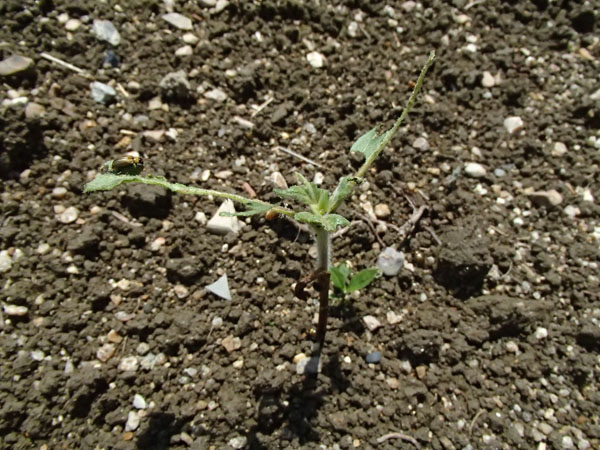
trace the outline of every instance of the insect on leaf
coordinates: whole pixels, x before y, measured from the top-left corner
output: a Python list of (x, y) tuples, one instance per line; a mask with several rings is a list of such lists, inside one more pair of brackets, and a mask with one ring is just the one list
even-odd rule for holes
[(389, 141), (393, 135), (392, 130), (383, 131), (382, 127), (378, 126), (365, 133), (354, 142), (350, 150), (352, 152), (359, 152), (363, 154), (367, 160), (374, 154), (380, 151)]
[(369, 268), (361, 271), (354, 275), (350, 281), (347, 287), (347, 291), (348, 293), (356, 291), (361, 289), (369, 285), (377, 276), (380, 271), (376, 268)]

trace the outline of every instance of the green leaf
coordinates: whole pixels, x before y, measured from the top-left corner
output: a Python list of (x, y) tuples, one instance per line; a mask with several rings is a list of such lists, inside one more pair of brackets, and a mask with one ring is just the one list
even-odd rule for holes
[(347, 291), (346, 290), (346, 281), (350, 273), (350, 269), (343, 263), (337, 266), (333, 266), (330, 268), (331, 278), (332, 282), (336, 288), (343, 292)]
[(137, 176), (133, 175), (121, 175), (110, 173), (102, 173), (97, 175), (94, 179), (85, 185), (84, 189), (84, 193), (92, 192), (97, 191), (101, 191), (110, 190), (118, 186), (123, 183), (139, 181), (142, 177)]
[(377, 126), (364, 134), (355, 141), (350, 150), (352, 152), (359, 152), (364, 154), (366, 161), (373, 155), (381, 151), (383, 148), (389, 141), (393, 135), (393, 128), (386, 131), (383, 131), (381, 126)]
[(264, 214), (271, 209), (274, 205), (265, 204), (260, 202), (254, 202), (250, 201), (245, 204), (249, 208), (244, 211), (232, 213), (226, 212), (221, 212), (220, 216), (228, 217), (251, 216), (259, 214)]
[(307, 205), (311, 205), (312, 203), (311, 197), (309, 193), (304, 186), (293, 186), (284, 190), (278, 189), (274, 189), (274, 192), (280, 197), (284, 199), (288, 199), (297, 201), (303, 203)]
[(327, 231), (334, 231), (338, 228), (350, 225), (350, 223), (347, 219), (340, 215), (336, 214), (327, 214), (324, 216), (322, 216), (322, 227)]
[(304, 211), (295, 214), (294, 219), (299, 222), (315, 225), (323, 227), (323, 223), (322, 216), (308, 212)]
[(329, 203), (330, 207), (327, 212), (334, 212), (337, 207), (351, 194), (353, 190), (355, 185), (362, 183), (363, 179), (361, 178), (350, 176), (345, 176), (340, 179), (336, 188), (331, 196)]
[(347, 289), (346, 289), (348, 293), (356, 291), (361, 289), (369, 285), (377, 276), (380, 271), (376, 268), (368, 268), (370, 269), (365, 269), (359, 272), (353, 276), (348, 285)]

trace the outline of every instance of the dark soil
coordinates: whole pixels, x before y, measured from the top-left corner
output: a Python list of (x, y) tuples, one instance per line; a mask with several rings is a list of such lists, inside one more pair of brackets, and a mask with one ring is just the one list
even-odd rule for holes
[[(192, 19), (195, 42), (192, 56), (175, 56), (185, 33), (164, 21), (165, 3), (155, 0), (118, 2), (5, 0), (0, 3), (0, 60), (16, 53), (34, 59), (35, 70), (3, 79), (0, 115), (2, 318), (0, 325), (0, 447), (9, 449), (102, 448), (416, 448), (600, 448), (599, 205), (600, 123), (598, 5), (595, 1), (354, 2), (232, 1), (219, 13), (200, 2), (175, 2), (175, 10)], [(334, 241), (335, 262), (347, 260), (356, 270), (374, 265), (382, 247), (362, 217), (364, 202), (387, 203), (392, 212), (382, 241), (404, 251), (408, 263), (397, 277), (381, 277), (330, 317), (322, 370), (316, 381), (296, 373), (295, 355), (310, 352), (316, 305), (293, 297), (293, 285), (313, 269), (311, 237), (284, 220), (249, 219), (239, 235), (215, 236), (194, 218), (199, 211), (211, 217), (220, 202), (135, 186), (83, 196), (82, 188), (105, 161), (135, 150), (145, 159), (145, 172), (167, 176), (170, 180), (243, 194), (247, 182), (262, 200), (276, 201), (269, 176), (279, 170), (291, 184), (296, 170), (312, 178), (316, 168), (276, 149), (287, 147), (321, 164), (325, 187), (334, 187), (339, 176), (353, 173), (361, 160), (347, 152), (355, 138), (380, 122), (391, 124), (408, 98), (427, 55), (434, 48), (438, 56), (409, 120), (342, 213), (354, 222), (351, 229)], [(149, 109), (150, 101), (161, 94), (160, 79), (177, 70), (186, 71), (191, 87), (184, 95), (165, 92), (160, 109)], [(121, 33), (121, 43), (113, 48), (92, 34), (93, 19), (110, 20)], [(118, 98), (107, 106), (94, 101), (89, 90), (93, 80), (115, 85)], [(409, 238), (400, 243), (396, 229), (410, 218), (414, 206), (428, 208)], [(203, 289), (227, 272), (234, 300), (224, 301)], [(557, 207), (530, 195), (532, 191), (553, 189), (563, 196)], [(87, 71), (88, 78), (40, 56), (45, 52)], [(478, 179), (462, 170), (468, 162), (479, 162), (488, 172)], [(312, 68), (305, 56), (314, 49), (326, 56), (323, 68)], [(157, 142), (142, 135), (146, 130), (177, 130)], [(510, 135), (502, 122), (517, 115), (525, 124)], [(21, 96), (44, 107), (40, 115), (13, 98)], [(373, 315), (383, 324), (371, 333), (361, 319)], [(203, 95), (216, 87), (228, 96), (221, 103)], [(61, 223), (64, 208), (76, 207), (76, 221)], [(80, 19), (82, 25), (70, 33), (65, 27), (66, 18)], [(118, 66), (102, 65), (110, 49), (119, 58)], [(374, 350), (384, 355), (377, 365), (364, 360)], [(242, 345), (229, 353), (224, 344), (238, 337)], [(123, 361), (139, 363), (136, 370), (123, 370)], [(485, 70), (497, 79), (483, 87)], [(15, 306), (26, 306), (26, 315), (14, 315)], [(203, 182), (198, 175), (208, 168), (212, 176)], [(236, 116), (255, 124), (246, 129)], [(414, 142), (425, 137), (429, 147)]]

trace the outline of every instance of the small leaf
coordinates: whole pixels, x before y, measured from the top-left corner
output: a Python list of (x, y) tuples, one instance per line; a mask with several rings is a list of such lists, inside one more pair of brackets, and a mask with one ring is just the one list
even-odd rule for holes
[(354, 142), (350, 150), (352, 152), (359, 152), (364, 154), (366, 161), (374, 154), (378, 152), (386, 145), (393, 135), (392, 129), (385, 131), (382, 130), (381, 126), (378, 126), (365, 133)]
[(340, 215), (336, 214), (327, 214), (324, 216), (322, 216), (321, 223), (323, 228), (327, 231), (334, 231), (338, 228), (350, 225), (350, 223), (347, 219)]
[(294, 219), (299, 222), (306, 223), (323, 227), (323, 217), (313, 213), (304, 211), (295, 214)]
[(228, 212), (221, 212), (220, 215), (226, 217), (251, 216), (259, 214), (264, 214), (271, 209), (274, 205), (266, 204), (259, 202), (249, 202), (245, 205), (249, 208), (244, 211), (232, 213)]
[(288, 199), (293, 200), (309, 205), (312, 203), (310, 194), (304, 186), (293, 186), (285, 190), (279, 189), (274, 189), (274, 192), (280, 197), (284, 199)]
[(347, 291), (346, 290), (346, 281), (350, 273), (350, 269), (343, 263), (337, 266), (333, 266), (330, 268), (331, 278), (332, 282), (336, 288), (343, 292)]
[(375, 279), (379, 272), (378, 268), (369, 268), (361, 271), (354, 275), (350, 281), (347, 288), (347, 292), (353, 292), (361, 289), (367, 286)]
[(99, 191), (110, 190), (118, 186), (123, 183), (138, 181), (142, 178), (137, 176), (131, 175), (121, 175), (110, 173), (100, 173), (91, 181), (85, 185), (84, 189), (84, 193)]
[(356, 177), (346, 176), (341, 178), (336, 188), (331, 196), (329, 204), (330, 206), (328, 212), (335, 212), (330, 208), (336, 208), (352, 193), (353, 189), (356, 184), (360, 184), (364, 179)]

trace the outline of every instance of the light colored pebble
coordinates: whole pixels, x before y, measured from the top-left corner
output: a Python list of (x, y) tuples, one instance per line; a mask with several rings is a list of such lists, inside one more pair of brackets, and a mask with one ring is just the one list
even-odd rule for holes
[(378, 328), (381, 327), (381, 323), (378, 319), (371, 315), (367, 315), (362, 318), (366, 326), (370, 331), (374, 331)]
[(487, 173), (487, 171), (485, 167), (478, 163), (474, 162), (470, 162), (466, 164), (465, 165), (464, 170), (467, 175), (475, 178), (479, 178), (484, 177)]
[(548, 334), (548, 332), (546, 328), (542, 327), (538, 327), (535, 332), (534, 334), (535, 338), (539, 340), (547, 338)]
[(324, 181), (324, 174), (321, 172), (316, 172), (313, 179), (313, 183), (314, 183), (317, 185), (321, 185)]
[(77, 19), (73, 18), (68, 20), (65, 24), (65, 28), (66, 30), (71, 32), (75, 31), (80, 28), (81, 24), (81, 21)]
[(565, 144), (561, 142), (555, 142), (553, 145), (551, 152), (551, 155), (555, 157), (560, 157), (564, 156), (567, 152), (567, 148)]
[(97, 350), (96, 355), (97, 359), (103, 362), (107, 362), (114, 354), (116, 350), (116, 346), (110, 343), (107, 343), (103, 345)]
[(165, 244), (166, 243), (166, 239), (163, 237), (157, 237), (150, 245), (150, 249), (155, 252), (160, 250)]
[(376, 217), (380, 219), (384, 219), (389, 217), (390, 215), (391, 217), (391, 212), (390, 208), (387, 204), (383, 203), (379, 204), (377, 204), (374, 208), (374, 212)]
[(93, 81), (90, 85), (92, 98), (97, 102), (103, 104), (107, 104), (113, 101), (117, 97), (117, 92), (111, 86), (101, 82)]
[(137, 409), (146, 409), (147, 407), (147, 403), (144, 397), (143, 396), (139, 394), (135, 394), (134, 397), (133, 402), (133, 406)]
[(495, 79), (493, 75), (488, 71), (484, 71), (482, 75), (482, 79), (481, 82), (482, 86), (486, 88), (490, 88), (494, 86), (495, 84)]
[(232, 352), (241, 348), (242, 343), (240, 338), (239, 337), (235, 337), (232, 335), (230, 335), (226, 337), (221, 341), (221, 345), (226, 349), (228, 353), (232, 353)]
[(515, 354), (519, 352), (519, 348), (517, 344), (513, 341), (508, 341), (505, 345), (506, 350), (511, 353), (513, 353)]
[(403, 316), (395, 313), (394, 311), (388, 311), (386, 315), (387, 322), (391, 325), (394, 325), (401, 322)]
[(137, 353), (142, 356), (147, 354), (149, 352), (150, 348), (149, 344), (145, 342), (140, 342), (142, 343), (139, 343), (136, 349)]
[(319, 68), (323, 67), (325, 63), (325, 59), (324, 55), (316, 51), (314, 51), (307, 54), (306, 58), (310, 65), (314, 68)]
[(581, 211), (580, 210), (577, 206), (571, 205), (567, 205), (563, 210), (564, 214), (571, 218), (574, 218), (580, 215)]
[(129, 411), (127, 421), (125, 425), (125, 431), (134, 431), (139, 427), (140, 421), (140, 416), (138, 412), (136, 411)]
[(237, 217), (233, 216), (222, 216), (221, 213), (231, 214), (235, 214), (235, 208), (232, 200), (226, 199), (221, 205), (210, 220), (208, 221), (207, 226), (208, 231), (212, 233), (224, 235), (230, 233), (238, 233), (241, 229), (241, 225)]
[(351, 21), (348, 26), (347, 29), (348, 35), (351, 37), (356, 38), (358, 35), (359, 26), (357, 22), (353, 21)]
[(247, 443), (247, 438), (243, 436), (239, 436), (231, 439), (228, 441), (228, 445), (237, 450), (237, 449), (241, 449), (245, 447)]
[(133, 372), (137, 371), (139, 364), (138, 358), (135, 356), (127, 356), (129, 357), (124, 357), (119, 363), (118, 367), (119, 371), (128, 372)]
[(214, 328), (218, 328), (223, 325), (223, 320), (222, 318), (217, 316), (218, 317), (214, 317), (211, 322), (211, 326)]
[(528, 196), (533, 203), (539, 206), (548, 208), (557, 206), (561, 204), (563, 200), (562, 195), (557, 191), (553, 189), (545, 191), (536, 191), (529, 194)]
[(243, 368), (244, 362), (243, 358), (237, 360), (232, 363), (232, 367), (236, 369), (240, 369)]
[(200, 211), (198, 212), (197, 212), (195, 216), (195, 220), (201, 225), (207, 225), (205, 224), (209, 221), (208, 220), (205, 213)]
[(389, 276), (396, 276), (400, 271), (403, 267), (405, 262), (405, 257), (402, 251), (398, 251), (392, 247), (386, 247), (378, 256), (377, 263), (377, 267), (382, 271), (384, 275)]
[(12, 258), (7, 250), (3, 250), (1, 251), (0, 252), (0, 273), (4, 273), (10, 270), (12, 266), (13, 261)]
[(163, 14), (162, 18), (170, 24), (175, 27), (179, 29), (188, 31), (193, 29), (193, 25), (191, 19), (178, 13), (171, 13)]
[(142, 136), (146, 139), (151, 142), (157, 143), (161, 142), (165, 134), (165, 130), (147, 130), (143, 131)]
[(42, 361), (45, 357), (45, 355), (43, 351), (39, 350), (35, 350), (30, 353), (31, 358), (35, 361)]
[(4, 313), (8, 316), (21, 317), (27, 315), (29, 309), (25, 306), (17, 305), (12, 305), (6, 304), (8, 305), (3, 305), (3, 309)]
[(175, 51), (175, 55), (179, 57), (182, 57), (189, 56), (193, 55), (193, 49), (190, 45), (186, 45), (179, 48)]
[(40, 118), (44, 116), (46, 112), (45, 108), (41, 105), (37, 103), (33, 102), (30, 102), (26, 105), (25, 110), (25, 114), (26, 118), (31, 119), (36, 119)]
[(10, 76), (27, 71), (33, 67), (34, 63), (33, 59), (24, 56), (18, 55), (13, 55), (7, 58), (6, 58), (0, 62), (0, 76)]
[(195, 45), (199, 40), (199, 39), (195, 34), (188, 32), (189, 33), (185, 33), (182, 37), (183, 42), (189, 45)]
[(79, 213), (78, 209), (72, 206), (67, 208), (58, 215), (58, 219), (60, 223), (67, 224), (72, 223), (76, 221), (79, 217)]
[(180, 284), (179, 284), (175, 286), (174, 285), (173, 291), (178, 299), (183, 299), (189, 296), (189, 290), (184, 286)]
[(218, 102), (223, 102), (227, 100), (227, 94), (222, 90), (218, 88), (216, 88), (208, 91), (204, 93), (204, 97)]
[(119, 33), (115, 27), (110, 21), (106, 20), (95, 19), (93, 23), (93, 31), (96, 36), (99, 40), (107, 42), (114, 46), (118, 46), (120, 44), (121, 38)]
[(111, 329), (107, 335), (107, 337), (108, 341), (113, 342), (111, 343), (117, 344), (121, 343), (123, 341), (123, 337), (118, 334), (114, 329)]
[(423, 151), (427, 151), (430, 149), (430, 145), (428, 141), (428, 140), (423, 137), (417, 137), (412, 144), (412, 147), (419, 150)]
[(274, 172), (269, 176), (270, 181), (274, 183), (279, 189), (286, 189), (289, 187), (288, 186), (287, 182), (283, 176), (280, 172)]
[(510, 116), (505, 119), (503, 123), (505, 129), (511, 134), (515, 133), (523, 128), (524, 124), (522, 120), (519, 116)]

